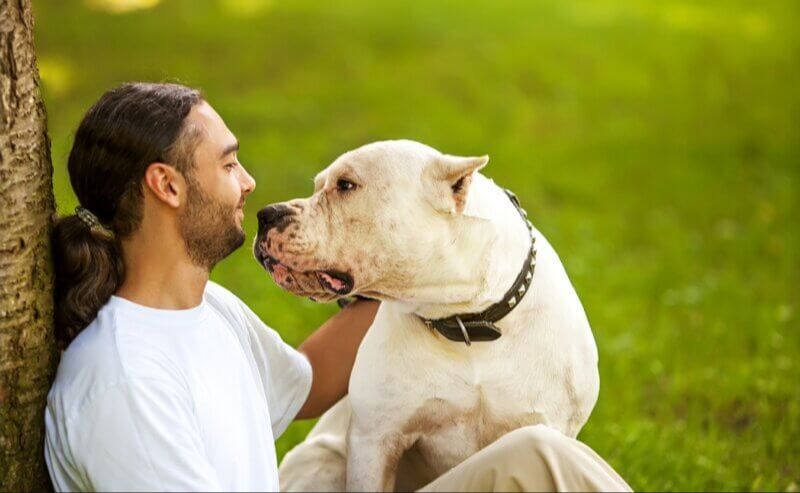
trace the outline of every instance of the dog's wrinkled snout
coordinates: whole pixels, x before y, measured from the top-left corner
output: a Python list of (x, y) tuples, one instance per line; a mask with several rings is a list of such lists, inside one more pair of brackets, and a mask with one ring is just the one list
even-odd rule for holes
[(294, 211), (288, 206), (278, 204), (268, 206), (262, 209), (257, 213), (258, 223), (258, 233), (259, 237), (266, 234), (270, 229), (278, 227), (278, 228), (287, 222), (289, 217), (294, 215)]

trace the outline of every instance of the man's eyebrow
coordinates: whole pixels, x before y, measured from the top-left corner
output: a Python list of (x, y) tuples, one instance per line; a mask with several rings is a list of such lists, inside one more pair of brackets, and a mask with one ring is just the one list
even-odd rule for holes
[(221, 159), (234, 152), (238, 151), (240, 146), (238, 140), (236, 142), (225, 147), (220, 155), (220, 159)]

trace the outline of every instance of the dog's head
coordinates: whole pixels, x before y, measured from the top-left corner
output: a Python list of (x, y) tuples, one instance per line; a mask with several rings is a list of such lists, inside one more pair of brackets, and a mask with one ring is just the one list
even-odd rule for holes
[(315, 193), (308, 198), (269, 205), (258, 212), (259, 227), (254, 246), (255, 256), (282, 288), (319, 301), (328, 301), (344, 295), (359, 294), (380, 299), (393, 299), (405, 289), (431, 278), (431, 272), (448, 262), (454, 235), (458, 234), (459, 221), (475, 171), (487, 164), (488, 157), (460, 157), (444, 155), (432, 148), (413, 141), (384, 141), (366, 145), (341, 156), (315, 177)]

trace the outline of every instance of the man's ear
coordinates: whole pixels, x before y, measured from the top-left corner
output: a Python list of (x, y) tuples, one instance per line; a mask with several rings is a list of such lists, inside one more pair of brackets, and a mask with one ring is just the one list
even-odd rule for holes
[(172, 166), (164, 163), (154, 162), (149, 165), (145, 172), (144, 181), (147, 188), (155, 197), (158, 200), (169, 207), (176, 208), (180, 207), (181, 202), (185, 200), (186, 188), (186, 179)]
[(440, 155), (424, 172), (424, 180), (429, 199), (436, 209), (453, 215), (462, 213), (466, 204), (467, 195), (475, 172), (485, 166), (489, 160), (489, 156), (471, 157), (461, 157), (449, 155)]

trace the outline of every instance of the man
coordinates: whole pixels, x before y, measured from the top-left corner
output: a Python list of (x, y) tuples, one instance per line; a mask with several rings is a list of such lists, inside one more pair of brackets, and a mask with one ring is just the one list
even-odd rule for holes
[(86, 115), (77, 132), (69, 160), (70, 180), (81, 204), (76, 215), (60, 219), (55, 228), (57, 332), (66, 349), (48, 399), (46, 415), (46, 459), (55, 488), (60, 491), (157, 490), (278, 490), (274, 441), (293, 419), (318, 416), (344, 395), (357, 346), (375, 314), (376, 302), (356, 302), (335, 316), (302, 345), (299, 353), (287, 345), (234, 295), (208, 280), (213, 266), (240, 246), (246, 238), (242, 226), (244, 200), (256, 184), (237, 158), (238, 142), (217, 113), (193, 89), (171, 84), (127, 84), (106, 93)]
[[(293, 419), (319, 416), (345, 395), (357, 348), (376, 313), (377, 302), (357, 301), (329, 320), (295, 351), (230, 292), (208, 280), (212, 267), (244, 243), (243, 204), (256, 184), (237, 159), (238, 141), (211, 106), (194, 90), (180, 85), (133, 83), (108, 91), (87, 113), (78, 128), (68, 162), (70, 181), (80, 203), (75, 214), (59, 219), (54, 228), (53, 243), (56, 274), (56, 332), (65, 350), (47, 404), (45, 458), (57, 491), (279, 490), (274, 441)], [(515, 430), (426, 486), (428, 491), (551, 489), (566, 490), (629, 489), (622, 479), (590, 449), (543, 427)]]

